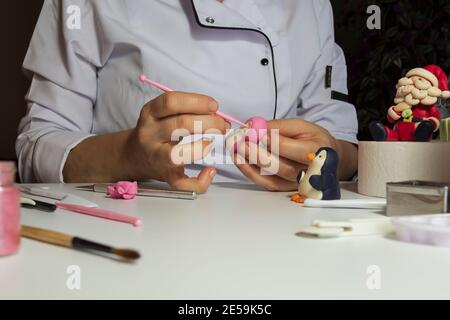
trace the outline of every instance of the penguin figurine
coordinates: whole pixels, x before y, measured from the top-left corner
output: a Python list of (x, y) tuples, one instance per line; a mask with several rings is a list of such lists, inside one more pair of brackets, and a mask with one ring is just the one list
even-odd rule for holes
[(320, 200), (337, 200), (341, 198), (338, 171), (339, 159), (336, 151), (327, 147), (322, 147), (315, 154), (313, 153), (308, 154), (308, 158), (311, 162), (306, 172), (302, 171), (298, 178), (299, 187), (298, 188), (298, 193), (292, 196), (291, 200), (295, 202), (302, 203), (308, 198)]

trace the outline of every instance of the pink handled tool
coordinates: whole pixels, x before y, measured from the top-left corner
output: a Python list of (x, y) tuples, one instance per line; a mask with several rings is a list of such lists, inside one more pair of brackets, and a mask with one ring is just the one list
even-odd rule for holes
[[(166, 92), (173, 92), (174, 90), (154, 81), (150, 79), (145, 75), (141, 74), (139, 78), (140, 81), (151, 85)], [(224, 112), (217, 111), (216, 114), (224, 119), (237, 124), (243, 127), (249, 127), (248, 125), (228, 115), (223, 113)]]
[(87, 215), (105, 219), (121, 222), (133, 225), (135, 227), (139, 227), (143, 225), (143, 222), (137, 218), (102, 209), (94, 208), (83, 206), (63, 203), (59, 201), (55, 203), (58, 208)]

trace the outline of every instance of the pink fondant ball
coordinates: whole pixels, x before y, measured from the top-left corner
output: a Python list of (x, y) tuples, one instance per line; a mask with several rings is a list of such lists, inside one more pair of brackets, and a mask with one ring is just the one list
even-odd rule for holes
[(237, 152), (237, 148), (242, 142), (247, 141), (251, 142), (255, 144), (258, 144), (261, 139), (267, 134), (268, 126), (267, 122), (264, 118), (260, 117), (253, 117), (246, 121), (247, 126), (248, 125), (251, 130), (249, 130), (245, 137), (239, 141), (234, 145), (234, 152)]
[(246, 137), (251, 142), (258, 144), (259, 142), (263, 137), (263, 136), (267, 134), (268, 125), (266, 120), (264, 118), (260, 117), (255, 117), (251, 118), (246, 122), (252, 130), (250, 130)]

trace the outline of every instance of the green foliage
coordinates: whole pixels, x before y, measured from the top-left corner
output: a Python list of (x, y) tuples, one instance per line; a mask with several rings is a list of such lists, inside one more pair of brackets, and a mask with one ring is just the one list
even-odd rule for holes
[[(361, 139), (368, 139), (367, 126), (370, 121), (385, 119), (386, 109), (392, 105), (396, 82), (410, 69), (416, 67), (422, 67), (429, 64), (438, 64), (446, 73), (450, 73), (450, 1), (446, 0), (378, 0), (336, 3), (343, 15), (336, 16), (337, 32), (349, 43), (343, 45), (346, 50), (348, 66), (350, 99), (356, 105), (361, 129), (360, 134)], [(369, 30), (366, 25), (366, 21), (369, 16), (366, 12), (367, 7), (373, 3), (381, 7), (382, 30)], [(344, 33), (351, 33), (352, 39), (345, 39)], [(353, 50), (350, 44), (354, 44)]]

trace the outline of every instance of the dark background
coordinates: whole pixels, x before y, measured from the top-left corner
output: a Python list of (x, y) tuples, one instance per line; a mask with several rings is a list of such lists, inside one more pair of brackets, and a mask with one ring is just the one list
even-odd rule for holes
[(5, 160), (16, 159), (14, 146), (18, 123), (25, 111), (24, 96), (27, 90), (28, 83), (22, 72), (21, 67), (33, 30), (43, 2), (42, 0), (15, 0), (13, 1), (3, 1), (0, 16), (0, 32), (3, 45), (0, 53), (1, 69), (0, 85), (2, 96), (2, 104), (0, 108), (0, 159)]
[[(433, 63), (440, 65), (446, 72), (450, 72), (450, 0), (362, 0), (356, 1), (332, 0), (335, 16), (336, 40), (343, 48), (346, 54), (349, 74), (350, 101), (356, 105), (360, 124), (359, 139), (369, 139), (366, 128), (370, 120), (383, 118), (386, 109), (391, 105), (396, 81), (410, 68)], [(21, 67), (43, 0), (15, 0), (3, 2), (0, 23), (1, 38), (3, 42), (0, 59), (2, 73), (0, 86), (2, 94), (2, 105), (0, 109), (0, 160), (15, 159), (14, 144), (18, 123), (25, 110), (24, 96), (27, 90), (28, 83), (22, 72)], [(382, 29), (371, 31), (366, 28), (367, 15), (366, 10), (369, 4), (378, 4), (382, 10)]]

